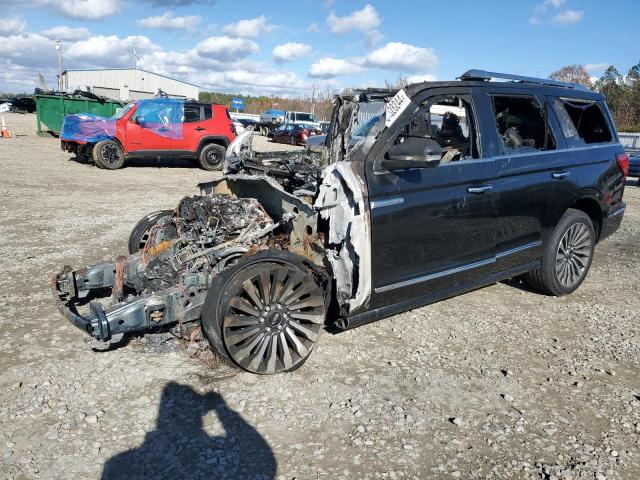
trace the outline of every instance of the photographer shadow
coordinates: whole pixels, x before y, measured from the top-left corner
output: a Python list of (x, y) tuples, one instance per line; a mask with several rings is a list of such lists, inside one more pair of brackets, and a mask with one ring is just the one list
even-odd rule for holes
[[(276, 473), (277, 465), (273, 452), (261, 435), (236, 412), (227, 406), (220, 393), (210, 392), (202, 395), (187, 386), (170, 381), (163, 390), (155, 430), (147, 434), (143, 444), (138, 448), (117, 454), (105, 463), (102, 476), (102, 480), (131, 479), (214, 479), (223, 478), (231, 480), (252, 478), (273, 479)], [(226, 435), (212, 437), (204, 430), (203, 418), (209, 411), (215, 411)]]

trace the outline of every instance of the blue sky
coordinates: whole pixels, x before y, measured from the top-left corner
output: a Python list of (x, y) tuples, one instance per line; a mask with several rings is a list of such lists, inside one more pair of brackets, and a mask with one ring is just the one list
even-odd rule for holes
[(42, 73), (50, 86), (55, 85), (57, 68), (55, 38), (63, 39), (64, 68), (127, 67), (135, 65), (134, 47), (139, 67), (185, 80), (211, 90), (251, 94), (308, 95), (313, 85), (318, 89), (335, 91), (344, 87), (380, 86), (403, 75), (413, 80), (454, 78), (471, 67), (544, 77), (566, 64), (585, 64), (592, 76), (599, 76), (609, 64), (625, 71), (640, 60), (638, 30), (640, 23), (640, 3), (636, 0), (603, 1), (593, 0), (472, 1), (460, 0), (454, 3), (437, 1), (282, 0), (278, 2), (211, 0), (0, 0), (4, 14), (0, 24), (0, 91), (31, 91), (37, 84), (37, 73)]

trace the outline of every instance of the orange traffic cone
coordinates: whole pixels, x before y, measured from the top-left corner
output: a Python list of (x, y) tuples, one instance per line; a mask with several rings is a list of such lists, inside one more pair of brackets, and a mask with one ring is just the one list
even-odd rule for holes
[(9, 131), (6, 126), (4, 116), (0, 117), (1, 121), (1, 129), (2, 127), (1, 133), (1, 137), (4, 138), (11, 138), (11, 135)]

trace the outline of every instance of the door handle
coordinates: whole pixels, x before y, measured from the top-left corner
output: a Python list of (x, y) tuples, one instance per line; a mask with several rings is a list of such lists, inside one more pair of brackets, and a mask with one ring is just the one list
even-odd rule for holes
[(201, 127), (197, 127), (196, 126), (195, 131), (202, 131), (206, 129), (202, 127)]
[(467, 190), (468, 193), (477, 194), (483, 194), (494, 189), (492, 185), (482, 185), (484, 186), (472, 187), (468, 187)]
[(566, 178), (568, 175), (569, 177), (569, 172), (565, 171), (561, 172), (556, 172), (552, 174), (552, 176), (554, 179), (558, 179), (558, 180)]

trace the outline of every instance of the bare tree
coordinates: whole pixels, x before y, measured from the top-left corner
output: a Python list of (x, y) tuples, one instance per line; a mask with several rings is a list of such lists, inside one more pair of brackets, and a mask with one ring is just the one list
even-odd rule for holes
[(560, 69), (552, 73), (548, 78), (564, 82), (580, 84), (588, 88), (593, 88), (589, 75), (584, 66), (575, 64), (563, 67)]

